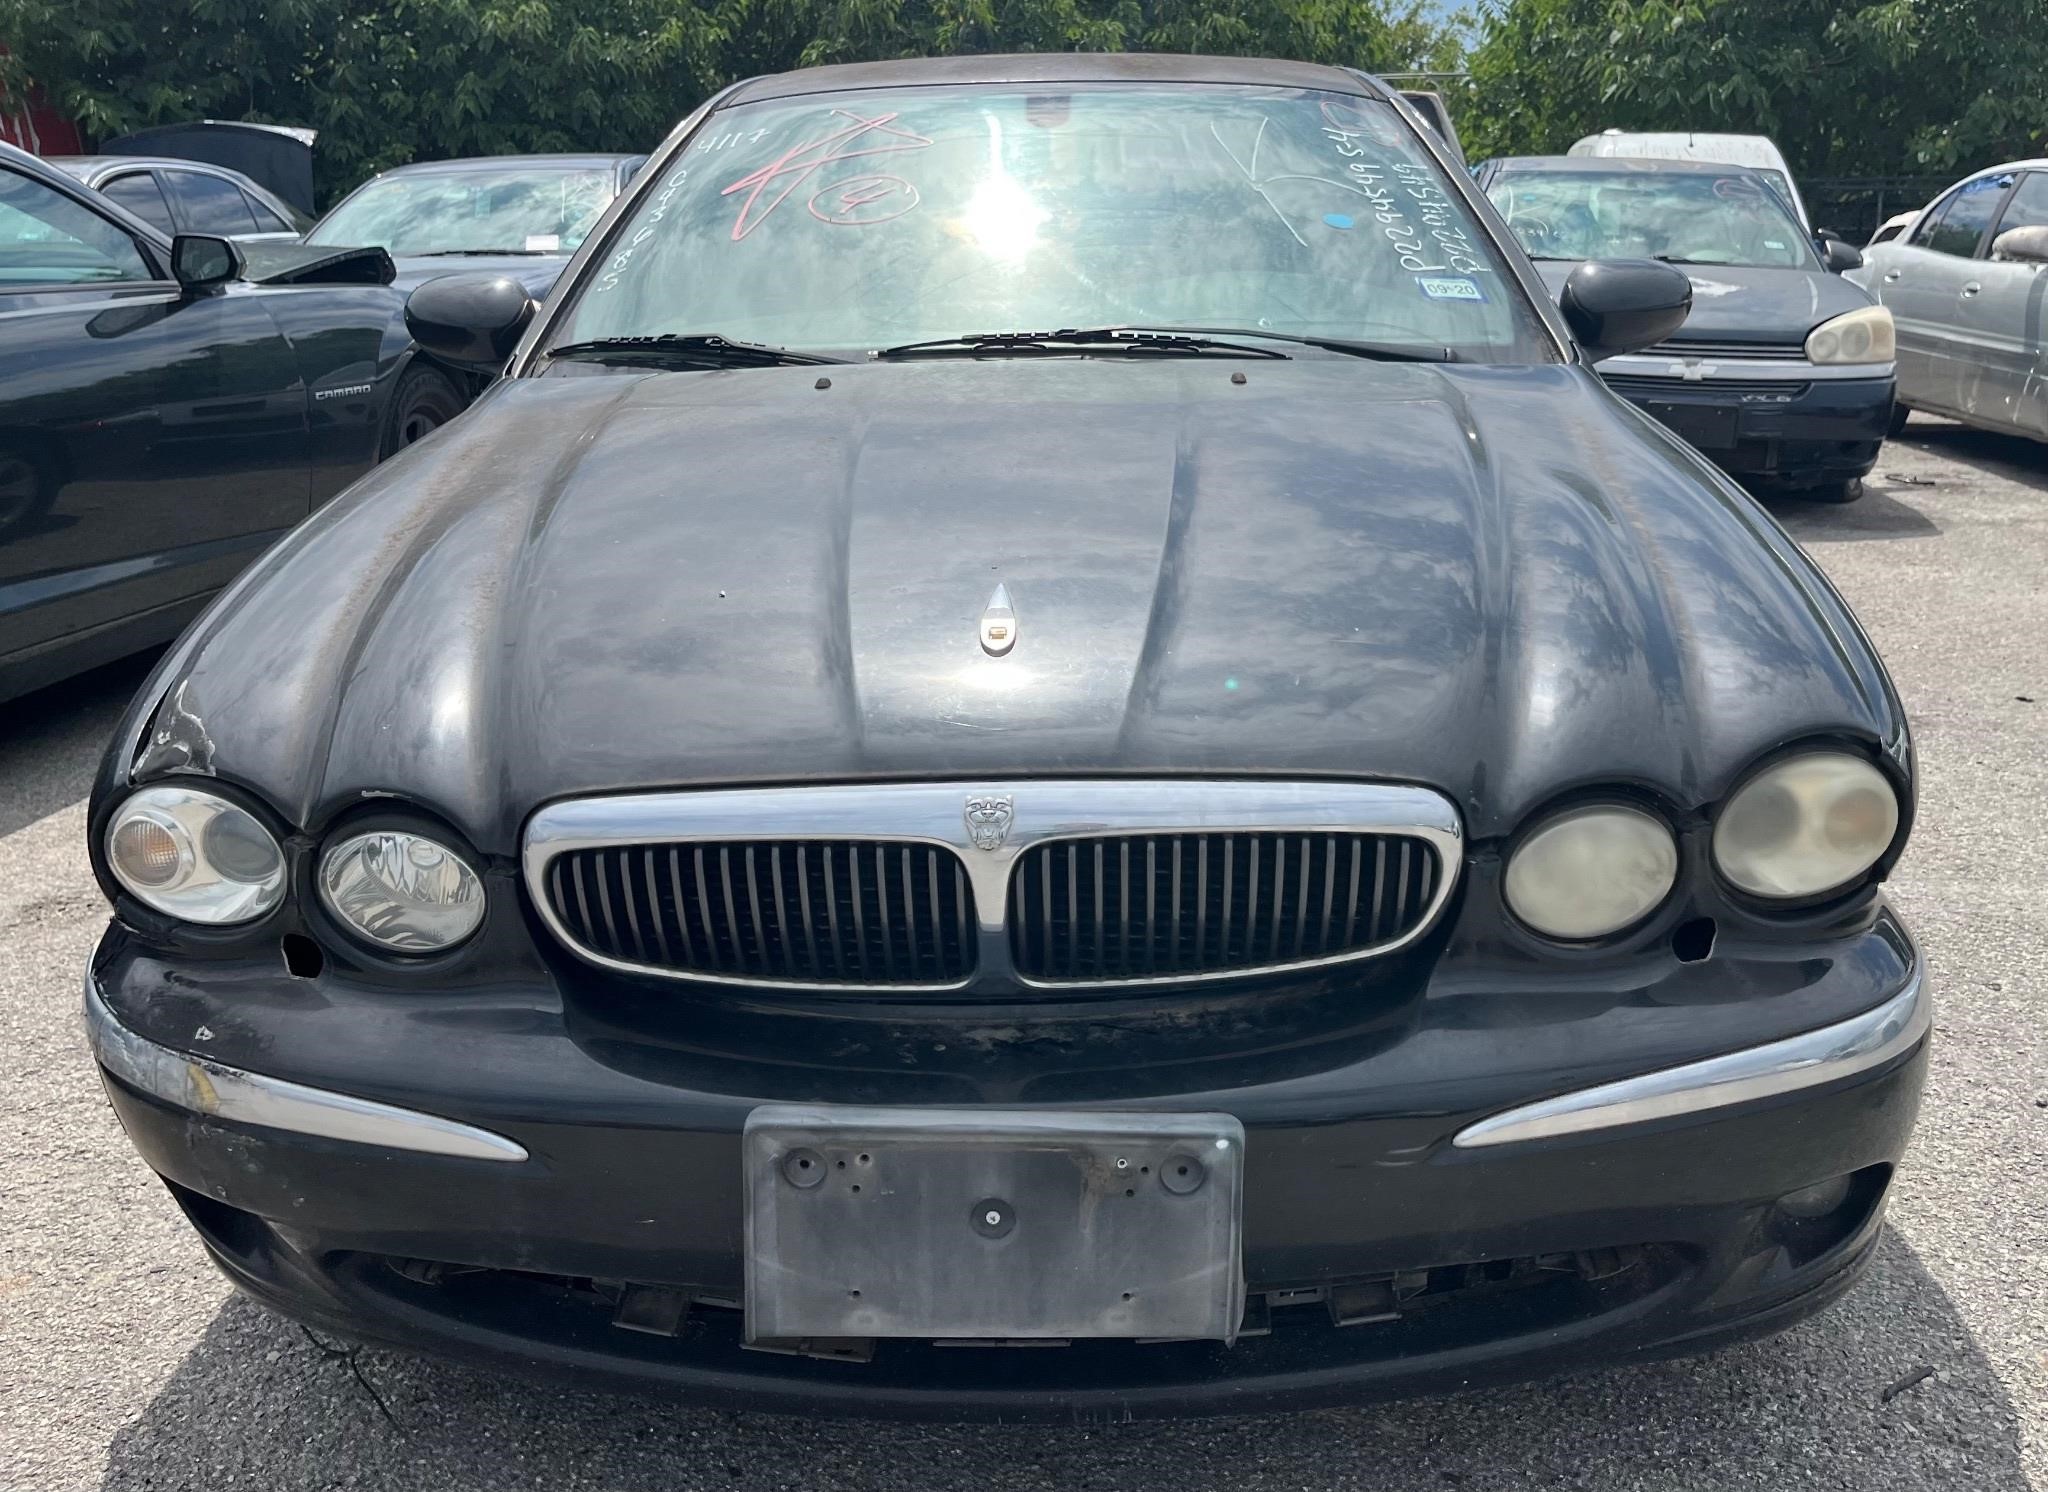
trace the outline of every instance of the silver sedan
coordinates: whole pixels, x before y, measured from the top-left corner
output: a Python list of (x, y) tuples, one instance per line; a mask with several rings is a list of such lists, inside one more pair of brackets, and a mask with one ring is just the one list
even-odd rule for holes
[(1970, 424), (2048, 440), (2048, 333), (2044, 333), (2044, 306), (2048, 293), (2048, 159), (1990, 167), (1963, 180), (1930, 204), (1899, 236), (1867, 248), (1865, 266), (1847, 276), (1865, 285), (1893, 312), (1897, 338), (1895, 431), (1910, 408), (1951, 416)]

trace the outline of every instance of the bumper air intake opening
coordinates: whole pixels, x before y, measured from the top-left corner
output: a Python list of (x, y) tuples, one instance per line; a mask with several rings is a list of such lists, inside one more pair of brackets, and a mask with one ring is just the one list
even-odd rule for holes
[(324, 956), (318, 944), (304, 934), (287, 933), (280, 940), (280, 949), (287, 972), (291, 977), (299, 979), (316, 979), (324, 970)]
[(1702, 962), (1711, 956), (1717, 934), (1717, 925), (1712, 918), (1696, 918), (1682, 924), (1673, 932), (1672, 945), (1674, 956), (1682, 963)]

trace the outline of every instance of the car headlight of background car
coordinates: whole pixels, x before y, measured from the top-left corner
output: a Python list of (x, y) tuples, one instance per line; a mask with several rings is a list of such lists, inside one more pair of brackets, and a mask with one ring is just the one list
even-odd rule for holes
[(1859, 757), (1839, 752), (1811, 752), (1784, 759), (1755, 774), (1732, 795), (1715, 821), (1712, 844), (1714, 860), (1727, 880), (1739, 889), (1759, 897), (1789, 899), (1812, 897), (1844, 888), (1868, 872), (1891, 845), (1899, 824), (1899, 803), (1891, 783), (1873, 764)]
[(1509, 907), (1524, 924), (1553, 938), (1580, 941), (1606, 936), (1636, 923), (1661, 904), (1676, 882), (1678, 859), (1675, 837), (1664, 821), (1641, 809), (1615, 804), (1597, 804), (1563, 810), (1540, 822), (1513, 851), (1506, 866), (1504, 892)]
[(322, 855), (318, 877), (320, 895), (327, 908), (354, 934), (375, 945), (395, 952), (432, 953), (456, 946), (474, 933), (483, 919), (485, 896), (481, 878), (458, 853), (431, 837), (414, 832), (386, 829), (352, 835), (330, 846)]
[(1891, 312), (1884, 306), (1872, 305), (1832, 318), (1811, 331), (1804, 342), (1807, 361), (1818, 365), (1881, 364), (1893, 362), (1896, 350), (1894, 321)]
[(104, 843), (109, 869), (126, 891), (151, 908), (184, 921), (219, 926), (253, 921), (274, 909), (285, 895), (287, 877), (282, 849), (270, 831), (249, 812), (228, 799), (206, 791), (181, 786), (159, 785), (143, 788), (128, 798), (108, 822)]

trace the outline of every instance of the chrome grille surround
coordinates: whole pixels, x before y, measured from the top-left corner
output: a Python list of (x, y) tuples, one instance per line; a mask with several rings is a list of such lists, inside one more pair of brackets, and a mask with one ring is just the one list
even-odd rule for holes
[(1643, 355), (1666, 357), (1806, 361), (1803, 341), (1778, 343), (1702, 340), (1659, 342), (1643, 349)]
[[(640, 793), (568, 800), (539, 809), (527, 823), (522, 856), (524, 880), (538, 914), (560, 943), (586, 961), (622, 972), (698, 982), (854, 994), (895, 991), (925, 995), (980, 986), (1058, 989), (1199, 983), (1342, 963), (1389, 954), (1426, 934), (1450, 899), (1462, 867), (1462, 827), (1454, 805), (1439, 793), (1420, 786), (1363, 782), (1107, 778), (862, 784)], [(966, 976), (946, 983), (824, 980), (670, 968), (607, 954), (577, 937), (553, 905), (548, 879), (551, 862), (569, 851), (800, 841), (942, 847), (958, 858), (970, 884), (977, 948)], [(1136, 977), (1035, 978), (1018, 970), (1010, 948), (1011, 874), (1027, 851), (1050, 841), (1118, 839), (1173, 835), (1383, 836), (1419, 841), (1435, 857), (1424, 910), (1379, 942), (1309, 957)], [(992, 849), (987, 811), (970, 827), (966, 810), (969, 803), (1007, 802), (1010, 815)]]

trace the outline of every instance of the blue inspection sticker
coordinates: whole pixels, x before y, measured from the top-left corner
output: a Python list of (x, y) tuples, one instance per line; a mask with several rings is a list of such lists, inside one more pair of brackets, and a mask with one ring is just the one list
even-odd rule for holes
[(1351, 229), (1354, 225), (1354, 219), (1349, 215), (1338, 213), (1326, 213), (1322, 219), (1325, 224), (1335, 229)]
[(1469, 277), (1418, 275), (1416, 281), (1421, 293), (1433, 300), (1486, 302), (1488, 298), (1477, 281)]

